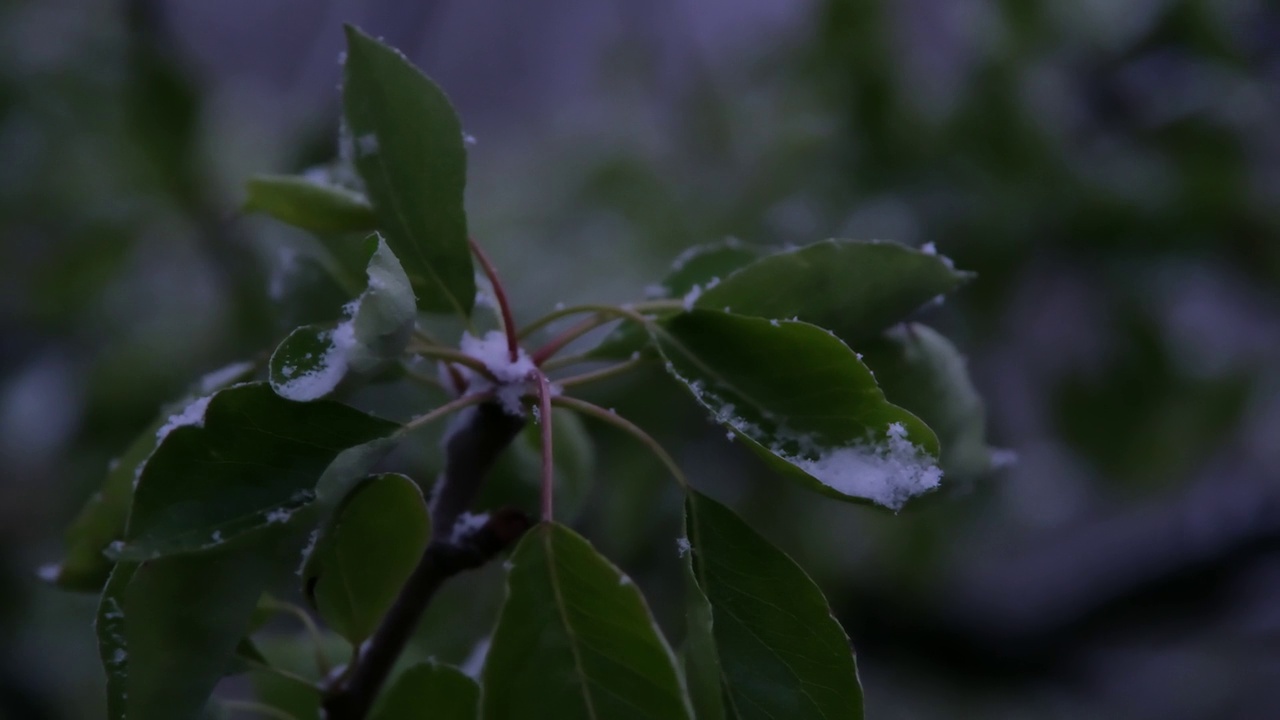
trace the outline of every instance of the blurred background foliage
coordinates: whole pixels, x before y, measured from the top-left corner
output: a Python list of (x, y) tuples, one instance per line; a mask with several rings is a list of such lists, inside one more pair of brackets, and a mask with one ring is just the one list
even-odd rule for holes
[[(947, 491), (895, 516), (810, 495), (770, 476), (653, 373), (599, 388), (592, 399), (624, 410), (674, 448), (696, 484), (737, 507), (812, 572), (855, 641), (871, 718), (1280, 718), (1280, 122), (1280, 8), (1263, 0), (812, 0), (808, 2), (496, 3), (0, 0), (0, 530), (0, 718), (101, 717), (101, 680), (89, 625), (94, 598), (57, 592), (37, 582), (35, 568), (60, 556), (60, 532), (131, 437), (198, 374), (265, 351), (298, 322), (335, 313), (342, 299), (315, 261), (314, 240), (238, 211), (244, 178), (255, 172), (298, 171), (334, 156), (341, 21), (351, 21), (401, 47), (448, 90), (473, 136), (468, 200), (473, 231), (495, 257), (526, 320), (560, 302), (637, 300), (683, 247), (728, 236), (768, 246), (839, 236), (933, 243), (981, 278), (922, 320), (943, 330), (967, 353), (995, 443), (1017, 451), (1018, 464), (990, 478), (953, 478)], [(665, 625), (679, 635), (679, 496), (658, 465), (628, 440), (588, 422), (597, 447), (573, 451), (592, 476), (578, 524), (641, 584)], [(501, 574), (485, 571), (454, 584), (430, 611), (415, 652), (463, 663), (487, 628), (500, 595)], [(428, 479), (435, 454), (428, 439), (390, 462)], [(401, 395), (373, 392), (361, 400), (396, 417), (412, 411)], [(301, 656), (283, 624), (276, 653)]]

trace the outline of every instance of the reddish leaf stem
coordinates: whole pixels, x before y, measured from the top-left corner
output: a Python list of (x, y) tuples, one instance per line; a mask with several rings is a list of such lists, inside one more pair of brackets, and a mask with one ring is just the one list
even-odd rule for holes
[(539, 415), (542, 450), (542, 473), (541, 500), (542, 522), (549, 522), (553, 520), (554, 485), (553, 437), (552, 416), (552, 396), (549, 382), (545, 374), (540, 371), (536, 373), (539, 387)]
[(468, 238), (471, 249), (491, 283), (495, 300), (498, 305), (503, 327), (506, 335), (510, 361), (514, 363), (518, 360), (519, 350), (517, 332), (505, 290), (494, 266), (481, 246), (472, 238)]
[(541, 366), (544, 362), (552, 357), (570, 343), (593, 329), (615, 319), (598, 315), (594, 315), (583, 320), (559, 334), (534, 351), (531, 358), (535, 365)]

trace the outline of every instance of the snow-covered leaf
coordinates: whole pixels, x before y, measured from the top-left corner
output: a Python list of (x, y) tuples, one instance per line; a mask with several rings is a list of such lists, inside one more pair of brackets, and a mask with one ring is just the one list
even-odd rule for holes
[(580, 536), (561, 525), (543, 524), (526, 533), (509, 560), (507, 595), (483, 670), (481, 717), (488, 720), (515, 719), (593, 720), (599, 718), (692, 718), (692, 710), (673, 656), (636, 586)]
[(119, 559), (140, 560), (215, 547), (244, 532), (267, 525), (284, 524), (314, 497), (316, 483), (341, 451), (391, 434), (400, 426), (332, 401), (303, 403), (282, 399), (264, 383), (249, 383), (229, 388), (197, 401), (169, 419), (157, 434), (163, 434), (160, 444), (141, 469), (123, 544), (112, 553)]
[(242, 209), (247, 213), (262, 212), (290, 225), (318, 233), (343, 233), (366, 232), (374, 230), (377, 222), (371, 206), (364, 196), (352, 190), (340, 186), (324, 184), (303, 176), (273, 175), (259, 175), (250, 179), (247, 185), (247, 199)]
[(776, 469), (825, 494), (842, 499), (869, 502), (897, 510), (912, 496), (937, 488), (943, 472), (937, 467), (938, 441), (930, 429), (911, 413), (887, 402), (870, 371), (844, 343), (826, 331), (804, 322), (761, 319), (696, 309), (665, 319), (656, 331), (657, 344), (667, 360), (667, 368), (712, 415)]
[(122, 562), (116, 565), (102, 594), (96, 620), (99, 652), (107, 675), (108, 720), (192, 720), (198, 718), (220, 677), (235, 668), (235, 651), (250, 626), (259, 596), (296, 550), (294, 536), (285, 528), (266, 528), (209, 552), (168, 557), (142, 563)]
[(343, 105), (346, 121), (354, 139), (356, 167), (363, 180), (379, 226), (406, 269), (421, 310), (469, 316), (476, 294), (463, 201), (466, 170), (466, 155), (459, 120), (444, 93), (397, 51), (347, 25), (347, 55), (344, 67)]
[(456, 668), (431, 662), (416, 664), (404, 671), (388, 689), (371, 714), (371, 720), (419, 720), (428, 716), (433, 720), (472, 720), (476, 718), (480, 691), (476, 682)]
[(984, 404), (969, 375), (965, 359), (950, 341), (932, 328), (917, 323), (893, 327), (877, 340), (862, 345), (866, 363), (875, 373), (878, 383), (889, 400), (917, 415), (936, 432), (941, 446), (941, 465), (949, 475), (972, 477), (992, 469), (992, 450), (986, 445)]
[(692, 299), (692, 307), (728, 311), (743, 315), (781, 319), (799, 319), (830, 330), (850, 344), (874, 337), (942, 294), (953, 291), (972, 276), (954, 269), (947, 257), (889, 242), (842, 240), (829, 240), (762, 257), (713, 284), (702, 287)]
[(860, 720), (863, 716), (861, 688), (849, 639), (834, 617), (820, 589), (791, 558), (767, 541), (731, 510), (694, 490), (687, 496), (685, 522), (693, 579), (694, 612), (700, 603), (711, 612), (710, 627), (730, 717), (743, 719), (810, 718), (817, 720)]
[(123, 537), (139, 469), (159, 443), (158, 432), (170, 422), (170, 417), (179, 413), (194, 401), (243, 378), (256, 369), (254, 363), (240, 362), (228, 365), (203, 377), (194, 384), (182, 400), (165, 410), (139, 434), (119, 458), (113, 461), (101, 488), (87, 502), (66, 533), (67, 552), (62, 562), (42, 570), (42, 574), (62, 588), (79, 591), (97, 592), (106, 581), (114, 563), (103, 554), (106, 548)]
[[(770, 251), (762, 247), (745, 244), (732, 238), (721, 241), (692, 247), (681, 253), (673, 262), (668, 274), (656, 285), (648, 289), (646, 294), (653, 299), (688, 299), (691, 303), (704, 288), (715, 285), (735, 271)], [(650, 339), (644, 329), (632, 323), (624, 323), (607, 336), (597, 347), (590, 351), (591, 357), (601, 359), (624, 359), (648, 346)]]
[(399, 357), (411, 334), (416, 313), (412, 291), (401, 264), (382, 238), (375, 233), (369, 240), (370, 255), (367, 267), (368, 288), (347, 307), (348, 316), (333, 329), (311, 324), (297, 328), (278, 346), (269, 363), (271, 385), (283, 398), (300, 401), (314, 400), (332, 393), (349, 374), (364, 376), (375, 373)]
[(320, 535), (303, 568), (304, 588), (309, 599), (328, 625), (355, 645), (364, 641), (373, 631), (420, 559), (430, 536), (430, 521), (426, 504), (417, 485), (409, 478), (397, 473), (369, 477), (351, 492)]

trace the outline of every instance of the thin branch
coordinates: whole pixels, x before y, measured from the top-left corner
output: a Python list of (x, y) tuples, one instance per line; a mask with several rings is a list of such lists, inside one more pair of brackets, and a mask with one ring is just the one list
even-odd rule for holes
[(594, 357), (590, 352), (556, 357), (549, 359), (540, 366), (544, 372), (550, 372), (577, 365), (587, 363), (602, 363), (607, 361), (602, 358)]
[(653, 304), (646, 304), (637, 309), (633, 307), (599, 305), (579, 306), (575, 311), (585, 310), (594, 311), (597, 315), (582, 322), (557, 336), (533, 352), (531, 356), (534, 363), (540, 366), (570, 343), (591, 330), (615, 319), (629, 319), (643, 326), (647, 326), (653, 321), (641, 313)]
[(260, 703), (248, 701), (224, 700), (219, 703), (224, 709), (233, 712), (251, 713), (262, 717), (273, 718), (277, 720), (297, 720), (295, 716), (281, 709)]
[(552, 404), (567, 408), (608, 423), (630, 434), (646, 446), (663, 463), (682, 489), (688, 489), (689, 484), (686, 477), (674, 460), (658, 442), (643, 430), (626, 419), (612, 411), (582, 400), (561, 395), (552, 398)]
[(440, 346), (430, 346), (416, 345), (411, 348), (411, 352), (420, 356), (465, 366), (484, 376), (488, 379), (496, 382), (496, 378), (491, 370), (480, 360), (457, 349)]
[(455, 574), (484, 565), (517, 540), (530, 526), (530, 521), (522, 512), (509, 508), (493, 512), (487, 523), (456, 542), (433, 540), (397, 598), (345, 677), (325, 691), (322, 706), (326, 720), (364, 720), (376, 699), (392, 668), (402, 652), (427, 606), (440, 586)]
[(554, 481), (552, 399), (551, 387), (546, 376), (543, 372), (537, 372), (539, 411), (542, 451), (541, 518), (545, 523), (553, 521)]
[(641, 365), (645, 359), (641, 357), (636, 356), (624, 362), (596, 370), (556, 380), (556, 384), (562, 387), (578, 386), (621, 375), (626, 373)]
[(595, 329), (608, 323), (616, 321), (618, 319), (601, 313), (585, 319), (565, 330), (534, 351), (531, 357), (534, 363), (540, 366), (570, 343)]
[[(562, 318), (575, 315), (600, 313), (604, 309), (619, 309), (613, 306), (605, 306), (594, 304), (586, 304), (559, 308), (532, 322), (520, 330), (519, 337), (524, 339), (546, 326)], [(657, 312), (683, 309), (683, 303), (679, 300), (656, 300), (630, 304), (630, 309), (638, 313)]]
[(467, 395), (440, 406), (407, 422), (397, 433), (402, 435), (446, 416), (458, 410), (475, 405), (487, 402), (493, 398), (493, 392), (485, 392), (471, 395)]
[(303, 624), (314, 645), (316, 664), (321, 676), (328, 676), (332, 668), (332, 663), (324, 649), (323, 636), (313, 619), (307, 611), (299, 606), (270, 597), (266, 597), (259, 603), (268, 610), (293, 615)]
[(432, 387), (443, 391), (449, 393), (450, 391), (440, 379), (417, 371), (407, 366), (404, 368), (405, 376), (417, 384), (427, 387)]
[(494, 294), (494, 298), (498, 305), (502, 326), (506, 335), (510, 362), (515, 363), (519, 357), (519, 347), (516, 328), (504, 287), (497, 273), (496, 269), (483, 249), (473, 238), (468, 238), (471, 249), (479, 262), (485, 274), (489, 278)]

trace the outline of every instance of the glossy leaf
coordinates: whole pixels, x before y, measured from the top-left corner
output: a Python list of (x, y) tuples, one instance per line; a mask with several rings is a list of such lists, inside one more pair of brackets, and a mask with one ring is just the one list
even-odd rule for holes
[(115, 552), (119, 558), (136, 560), (212, 548), (254, 528), (288, 522), (293, 512), (311, 502), (317, 482), (340, 451), (391, 434), (400, 426), (331, 401), (300, 403), (281, 398), (264, 383), (250, 383), (230, 388), (193, 402), (156, 433), (162, 440), (141, 471), (123, 547)]
[[(656, 298), (682, 299), (692, 292), (700, 293), (705, 286), (718, 283), (735, 271), (767, 253), (766, 249), (757, 246), (747, 245), (733, 238), (689, 248), (675, 259), (667, 275), (646, 293)], [(624, 359), (648, 345), (650, 339), (644, 329), (632, 323), (623, 323), (608, 336), (589, 354), (596, 359)]]
[(107, 673), (108, 720), (184, 720), (198, 717), (220, 677), (235, 669), (235, 652), (250, 625), (259, 595), (294, 554), (281, 550), (294, 544), (283, 529), (269, 528), (209, 552), (168, 557), (142, 563), (122, 562), (115, 567), (101, 597), (96, 624), (100, 655)]
[(656, 333), (669, 373), (676, 377), (714, 417), (779, 471), (827, 495), (848, 500), (869, 501), (897, 510), (911, 496), (934, 489), (942, 476), (936, 464), (939, 443), (930, 429), (911, 413), (887, 402), (869, 370), (843, 342), (822, 329), (804, 322), (768, 320), (697, 309), (665, 320)]
[(776, 718), (811, 718), (825, 720), (858, 720), (863, 717), (861, 688), (849, 639), (838, 624), (819, 588), (792, 559), (768, 542), (728, 508), (695, 491), (689, 491), (686, 507), (686, 529), (697, 592), (710, 609), (712, 633), (731, 716), (745, 720)]
[(877, 381), (889, 400), (919, 416), (936, 432), (941, 446), (941, 465), (948, 474), (969, 477), (981, 474), (992, 468), (991, 449), (986, 445), (984, 404), (969, 375), (966, 360), (948, 339), (929, 327), (918, 324), (908, 324), (890, 329), (878, 340), (864, 345), (866, 363), (875, 373)]
[(344, 114), (355, 143), (355, 166), (363, 179), (380, 228), (407, 271), (421, 310), (469, 315), (476, 293), (463, 204), (466, 168), (462, 131), (457, 116), (443, 92), (399, 52), (348, 26), (343, 98)]
[(123, 538), (133, 496), (134, 484), (140, 467), (152, 453), (158, 443), (157, 431), (167, 423), (169, 416), (200, 396), (217, 390), (245, 377), (255, 369), (255, 364), (242, 362), (232, 364), (208, 374), (195, 383), (183, 400), (166, 410), (138, 435), (121, 456), (112, 463), (101, 489), (87, 502), (66, 533), (67, 554), (62, 562), (42, 570), (42, 574), (64, 589), (95, 592), (101, 589), (111, 572), (113, 562), (103, 554), (112, 543)]
[(432, 720), (474, 720), (477, 716), (480, 689), (475, 681), (457, 669), (450, 666), (428, 662), (414, 665), (402, 673), (386, 692), (371, 715), (371, 720), (421, 720), (428, 717)]
[(711, 287), (704, 288), (694, 301), (694, 307), (719, 310), (728, 309), (737, 314), (776, 319), (793, 318), (826, 328), (851, 344), (873, 337), (890, 326), (906, 319), (910, 314), (938, 296), (955, 290), (972, 275), (953, 269), (949, 260), (941, 256), (889, 242), (841, 240), (830, 240), (766, 256), (738, 270)]
[[(566, 520), (574, 519), (583, 507), (594, 484), (595, 454), (592, 440), (581, 417), (572, 411), (558, 408), (553, 410), (554, 481), (556, 492), (555, 502), (556, 516)], [(506, 505), (532, 509), (538, 507), (541, 482), (541, 426), (536, 423), (529, 423), (498, 458), (489, 474), (476, 505), (480, 507), (494, 507)]]
[(367, 267), (368, 287), (355, 301), (347, 306), (349, 317), (332, 329), (311, 325), (297, 328), (278, 346), (269, 363), (271, 386), (278, 394), (292, 400), (307, 401), (330, 395), (350, 373), (369, 375), (395, 361), (403, 351), (411, 333), (416, 315), (413, 293), (401, 264), (382, 238), (376, 234), (369, 239), (370, 254)]
[(397, 473), (373, 476), (359, 485), (347, 498), (320, 536), (303, 569), (303, 578), (308, 597), (329, 626), (356, 646), (372, 633), (421, 557), (430, 535), (430, 521), (427, 506), (417, 485), (409, 478)]
[(250, 179), (247, 185), (247, 198), (243, 208), (245, 213), (262, 212), (293, 226), (317, 233), (345, 233), (368, 232), (376, 229), (376, 219), (372, 207), (364, 196), (347, 188), (316, 182), (306, 177), (283, 175), (259, 175)]
[(637, 587), (580, 536), (560, 525), (543, 524), (526, 533), (509, 560), (507, 597), (496, 628), (483, 673), (481, 715), (485, 720), (551, 718), (555, 720), (653, 718), (692, 718), (692, 711), (671, 651), (661, 635)]
[(686, 636), (681, 649), (681, 657), (691, 698), (698, 720), (723, 720), (726, 716), (722, 671), (714, 637), (714, 618), (710, 604), (697, 582), (687, 538), (681, 540), (677, 546), (683, 561), (686, 603)]

